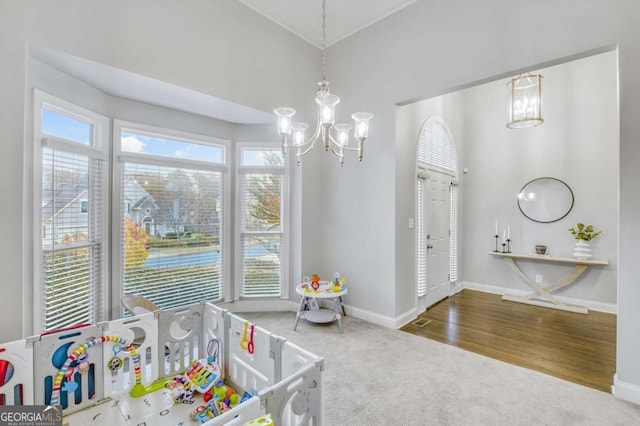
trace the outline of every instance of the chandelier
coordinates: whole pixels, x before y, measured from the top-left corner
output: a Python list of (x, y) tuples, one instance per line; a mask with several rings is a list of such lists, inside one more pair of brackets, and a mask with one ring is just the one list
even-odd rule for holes
[(506, 126), (511, 129), (532, 127), (542, 124), (544, 121), (542, 117), (542, 107), (541, 86), (543, 76), (538, 74), (527, 74), (516, 77), (510, 80), (507, 84), (510, 94), (510, 119)]
[[(335, 124), (335, 106), (340, 102), (340, 98), (329, 91), (329, 83), (326, 78), (325, 46), (326, 42), (326, 7), (325, 0), (322, 0), (322, 78), (318, 85), (318, 89), (315, 100), (318, 106), (317, 123), (314, 133), (306, 140), (306, 132), (309, 127), (306, 123), (291, 121), (296, 109), (285, 107), (276, 108), (274, 112), (278, 118), (278, 132), (282, 139), (282, 151), (284, 156), (289, 148), (295, 150), (298, 166), (301, 162), (301, 157), (310, 152), (317, 140), (322, 139), (326, 151), (330, 151), (339, 158), (341, 167), (344, 162), (345, 151), (358, 151), (358, 160), (362, 161), (364, 149), (364, 143), (368, 135), (369, 121), (373, 118), (373, 114), (366, 112), (357, 112), (352, 115), (354, 126), (343, 123)], [(354, 128), (354, 137), (357, 142), (357, 146), (349, 146), (350, 134), (352, 127)]]

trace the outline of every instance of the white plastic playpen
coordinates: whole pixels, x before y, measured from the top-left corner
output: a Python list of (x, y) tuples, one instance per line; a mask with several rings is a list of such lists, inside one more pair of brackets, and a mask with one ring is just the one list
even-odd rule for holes
[[(323, 412), (322, 385), (323, 359), (257, 326), (253, 326), (252, 351), (247, 351), (246, 338), (247, 320), (209, 303), (204, 302), (189, 306), (155, 312), (93, 325), (81, 326), (8, 343), (0, 343), (0, 364), (5, 366), (4, 377), (0, 377), (0, 405), (61, 405), (66, 425), (123, 425), (144, 426), (197, 424), (190, 419), (190, 413), (202, 402), (202, 397), (191, 404), (175, 403), (170, 391), (162, 385), (162, 380), (182, 374), (193, 361), (207, 357), (208, 343), (215, 339), (220, 343), (222, 359), (220, 363), (226, 382), (240, 393), (249, 392), (255, 396), (208, 421), (206, 425), (242, 425), (248, 421), (269, 413), (276, 425), (321, 425)], [(117, 369), (107, 367), (116, 356), (123, 366)], [(77, 368), (78, 353), (83, 358), (83, 372)], [(142, 392), (131, 392), (134, 388)]]

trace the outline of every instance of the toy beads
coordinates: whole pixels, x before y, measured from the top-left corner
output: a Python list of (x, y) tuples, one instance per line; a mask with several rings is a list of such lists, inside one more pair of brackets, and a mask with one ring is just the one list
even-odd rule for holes
[[(54, 406), (59, 404), (59, 395), (61, 390), (72, 392), (77, 388), (77, 383), (71, 380), (73, 377), (73, 370), (70, 366), (74, 361), (83, 359), (86, 362), (87, 357), (81, 357), (86, 354), (87, 349), (99, 343), (109, 342), (113, 342), (121, 346), (126, 345), (127, 352), (131, 355), (134, 365), (135, 382), (136, 386), (141, 385), (141, 381), (140, 358), (132, 344), (127, 345), (125, 340), (116, 336), (100, 336), (102, 337), (92, 339), (81, 345), (68, 357), (55, 378), (52, 390), (50, 405)], [(67, 381), (62, 387), (62, 381), (67, 376)]]

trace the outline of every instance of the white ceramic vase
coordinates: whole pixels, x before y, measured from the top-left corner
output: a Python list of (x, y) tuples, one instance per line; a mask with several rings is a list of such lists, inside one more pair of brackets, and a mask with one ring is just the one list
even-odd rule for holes
[(577, 259), (584, 260), (589, 260), (592, 256), (591, 252), (590, 243), (587, 241), (579, 239), (576, 243), (574, 251), (574, 255)]

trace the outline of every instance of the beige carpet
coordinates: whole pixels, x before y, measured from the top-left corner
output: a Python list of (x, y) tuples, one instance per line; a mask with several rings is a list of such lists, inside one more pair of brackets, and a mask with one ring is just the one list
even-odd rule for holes
[(612, 395), (529, 370), (396, 330), (392, 330), (351, 317), (343, 318), (345, 334), (338, 334), (337, 324), (317, 325), (301, 320), (297, 331), (293, 331), (295, 313), (248, 313), (241, 316), (325, 358), (325, 370), (323, 379), (325, 406), (324, 426), (389, 425), (595, 425), (640, 425), (640, 407), (615, 399)]

